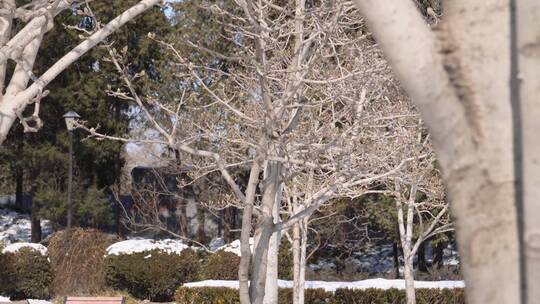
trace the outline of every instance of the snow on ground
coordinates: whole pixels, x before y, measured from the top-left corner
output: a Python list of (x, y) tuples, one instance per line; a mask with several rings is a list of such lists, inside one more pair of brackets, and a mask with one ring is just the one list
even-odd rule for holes
[(113, 244), (106, 249), (106, 255), (113, 255), (130, 254), (143, 252), (153, 250), (160, 250), (165, 252), (169, 254), (179, 254), (185, 249), (190, 247), (179, 240), (167, 239), (162, 240), (142, 239), (131, 239), (129, 240), (122, 241)]
[(27, 300), (28, 304), (52, 304), (52, 302), (45, 300), (31, 299), (29, 299)]
[[(35, 299), (27, 299), (28, 304), (52, 304), (52, 302), (51, 301)], [(9, 303), (11, 302), (9, 298), (7, 297), (0, 296), (0, 303)]]
[[(31, 223), (30, 216), (28, 215), (5, 209), (0, 209), (0, 241), (7, 244), (15, 242), (29, 242), (31, 238)], [(53, 230), (51, 222), (47, 220), (41, 220), (42, 235), (44, 239), (53, 232)]]
[(216, 237), (211, 240), (208, 246), (208, 248), (212, 251), (216, 251), (218, 250), (225, 245), (225, 243), (224, 239), (220, 237)]
[(2, 251), (2, 253), (12, 253), (17, 252), (22, 248), (31, 248), (39, 252), (44, 256), (48, 256), (48, 252), (46, 247), (42, 245), (37, 243), (32, 243), (22, 242), (20, 243), (14, 243), (6, 246)]
[[(241, 256), (240, 240), (235, 240), (235, 241), (220, 247), (215, 250), (216, 251), (223, 250), (227, 252), (231, 252), (237, 254), (235, 255)], [(250, 238), (249, 241), (251, 252), (253, 252), (254, 240), (253, 238)]]
[[(398, 289), (406, 289), (404, 280), (371, 279), (370, 279), (366, 280), (351, 282), (337, 282), (315, 281), (306, 281), (306, 288), (313, 289), (320, 288), (329, 291), (334, 292), (338, 289), (342, 288), (357, 289), (366, 289), (370, 288), (385, 289), (395, 288)], [(441, 289), (448, 288), (464, 288), (464, 281), (415, 281), (415, 288), (437, 288)], [(238, 281), (212, 280), (207, 280), (205, 281), (194, 282), (184, 284), (185, 287), (224, 287), (238, 289), (239, 285)], [(279, 280), (277, 285), (281, 288), (293, 288), (293, 282), (289, 281)]]

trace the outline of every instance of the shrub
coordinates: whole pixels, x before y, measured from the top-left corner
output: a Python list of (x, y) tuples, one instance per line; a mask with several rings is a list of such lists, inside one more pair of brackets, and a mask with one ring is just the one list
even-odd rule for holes
[(8, 295), (14, 290), (15, 286), (13, 264), (12, 260), (9, 255), (0, 253), (0, 295)]
[(41, 253), (30, 248), (20, 248), (17, 252), (4, 254), (2, 256), (2, 268), (5, 273), (11, 274), (11, 279), (7, 282), (8, 284), (2, 287), (2, 292), (9, 296), (14, 300), (31, 298), (42, 299), (48, 299), (51, 295), (51, 288), (53, 277), (51, 267), (47, 257), (42, 255)]
[(177, 291), (175, 295), (175, 299), (177, 304), (190, 304), (194, 303), (201, 304), (240, 304), (239, 293), (237, 289), (228, 288), (220, 287), (208, 287), (194, 288), (180, 287)]
[(458, 304), (465, 303), (465, 294), (464, 289), (416, 289), (417, 303), (420, 304), (442, 303), (449, 304)]
[(91, 295), (100, 292), (106, 288), (104, 267), (104, 257), (106, 248), (119, 239), (115, 236), (106, 234), (94, 229), (89, 229), (75, 228), (77, 229), (66, 230), (55, 233), (50, 240), (48, 248), (52, 267), (55, 272), (55, 277), (53, 283), (53, 291), (56, 296), (75, 295)]
[(154, 250), (130, 254), (108, 256), (105, 260), (106, 268), (106, 281), (109, 286), (114, 289), (125, 290), (137, 298), (142, 299), (148, 299), (154, 301), (169, 301), (173, 298), (176, 288), (183, 283), (196, 279), (199, 268), (199, 260), (197, 254), (189, 249), (185, 249), (180, 255), (174, 254), (169, 254), (158, 250)]
[(237, 280), (240, 261), (240, 257), (234, 253), (221, 250), (219, 251), (208, 256), (208, 257), (201, 273), (202, 279), (225, 280)]
[(293, 260), (292, 245), (287, 239), (283, 238), (281, 243), (279, 247), (278, 256), (278, 277), (283, 280), (293, 280)]
[[(381, 289), (367, 289), (363, 290), (355, 289), (337, 289), (334, 295), (334, 303), (374, 304), (388, 304), (386, 303), (397, 304), (406, 303), (406, 296), (404, 290), (392, 289), (385, 290)], [(442, 304), (465, 304), (465, 298), (463, 289), (416, 289), (416, 302), (420, 304), (429, 304), (433, 303)]]
[[(367, 289), (363, 290), (355, 289), (337, 289), (335, 293), (329, 292), (322, 289), (306, 289), (305, 294), (305, 304), (399, 304), (406, 303), (405, 290), (391, 289), (386, 290), (380, 289)], [(177, 304), (190, 304), (194, 303), (201, 304), (236, 304), (240, 303), (238, 290), (229, 288), (217, 287), (203, 287), (193, 288), (181, 287), (176, 292), (175, 299)], [(463, 289), (417, 289), (417, 303), (422, 304), (465, 304), (465, 299)], [(293, 296), (292, 289), (279, 289), (278, 300), (278, 304), (287, 304), (292, 303)]]
[[(326, 291), (323, 289), (305, 289), (305, 302), (303, 303), (310, 304), (320, 304), (333, 303), (333, 293)], [(288, 304), (293, 303), (293, 289), (289, 288), (280, 288), (278, 291), (278, 304)]]

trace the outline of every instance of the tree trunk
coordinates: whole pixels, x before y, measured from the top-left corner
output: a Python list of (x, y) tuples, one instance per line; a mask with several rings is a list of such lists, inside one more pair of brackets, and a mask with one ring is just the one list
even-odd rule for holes
[[(35, 243), (39, 243), (42, 239), (42, 232), (40, 223), (40, 219), (37, 215), (37, 212), (33, 211), (32, 210), (31, 221), (31, 242)], [(34, 202), (31, 204), (34, 205)]]
[[(513, 54), (519, 58), (514, 58), (518, 66), (516, 67), (513, 84), (518, 103), (522, 110), (514, 116), (517, 123), (521, 123), (523, 151), (516, 151), (517, 155), (523, 157), (521, 169), (517, 169), (516, 175), (524, 175), (517, 180), (523, 183), (523, 198), (518, 194), (516, 198), (520, 220), (520, 239), (522, 246), (520, 253), (523, 262), (520, 266), (522, 283), (522, 298), (530, 304), (540, 304), (540, 288), (538, 288), (540, 280), (540, 220), (540, 205), (538, 201), (540, 194), (540, 164), (538, 160), (540, 153), (540, 141), (537, 133), (540, 127), (540, 105), (538, 101), (540, 94), (540, 77), (538, 73), (540, 69), (540, 2), (536, 0), (511, 1), (516, 7), (516, 14), (513, 20), (518, 31), (515, 36), (516, 41), (513, 47)], [(523, 206), (519, 208), (520, 199)]]
[(436, 269), (440, 269), (443, 265), (444, 248), (446, 247), (446, 242), (440, 241), (433, 245), (434, 242), (432, 240), (433, 255), (433, 259), (432, 266), (438, 268)]
[(297, 223), (293, 227), (293, 242), (292, 246), (293, 252), (293, 304), (305, 304), (305, 275), (307, 252), (307, 219), (303, 219)]
[(22, 210), (24, 206), (23, 203), (23, 171), (21, 167), (17, 166), (15, 173), (16, 190), (15, 193), (15, 202), (16, 206)]
[(301, 221), (303, 225), (300, 230), (301, 234), (300, 262), (300, 267), (299, 272), (300, 270), (299, 281), (299, 304), (305, 304), (305, 275), (307, 255), (307, 226), (308, 218), (306, 218)]
[[(437, 36), (427, 26), (411, 1), (391, 1), (381, 5), (377, 0), (356, 0), (355, 4), (368, 22), (370, 29), (383, 49), (396, 74), (419, 110), (430, 131), (446, 183), (457, 234), (467, 291), (467, 302), (471, 304), (494, 303), (520, 303), (523, 266), (520, 262), (519, 237), (516, 205), (520, 205), (520, 174), (522, 167), (519, 151), (521, 143), (519, 105), (510, 89), (509, 80), (519, 78), (512, 57), (510, 38), (517, 35), (511, 28), (510, 0), (456, 0), (443, 2), (444, 19), (437, 29)], [(528, 66), (519, 76), (537, 80), (538, 60), (531, 57)], [(537, 35), (526, 35), (525, 31), (535, 32), (539, 28), (527, 23), (527, 18), (518, 18), (524, 33), (520, 37), (532, 43)], [(538, 11), (536, 1), (518, 1), (524, 15)], [(530, 123), (539, 123), (533, 108), (538, 109), (536, 94), (532, 94), (531, 108), (524, 112), (531, 117)], [(533, 218), (539, 214), (534, 208), (527, 212)], [(532, 176), (539, 171), (533, 167), (528, 167)], [(537, 137), (531, 135), (531, 143), (538, 143)], [(530, 272), (540, 273), (537, 268), (528, 267)], [(529, 83), (533, 91), (539, 87)], [(494, 281), (502, 288), (493, 288)], [(530, 154), (532, 160), (539, 151)], [(536, 24), (540, 18), (534, 17)]]
[(250, 262), (252, 254), (250, 247), (249, 241), (251, 234), (253, 208), (256, 190), (259, 180), (260, 168), (259, 163), (255, 160), (252, 165), (250, 172), (248, 184), (245, 197), (246, 197), (246, 201), (245, 201), (242, 215), (241, 238), (240, 237), (241, 245), (241, 258), (239, 268), (239, 292), (241, 304), (251, 304), (251, 299), (249, 285), (249, 274)]
[(413, 262), (413, 256), (410, 252), (406, 252), (404, 258), (404, 275), (406, 292), (407, 304), (414, 304), (416, 303), (415, 294), (414, 279)]
[(203, 243), (207, 242), (206, 241), (206, 231), (205, 233), (206, 212), (202, 206), (199, 206), (197, 213), (198, 228), (197, 231), (197, 241)]
[(428, 271), (427, 260), (426, 262), (425, 251), (425, 243), (427, 242), (423, 241), (425, 242), (421, 242), (420, 246), (418, 247), (417, 254), (418, 267), (417, 267), (419, 271), (426, 272)]
[[(275, 231), (272, 235), (269, 246), (268, 255), (268, 266), (265, 290), (264, 304), (278, 304), (278, 267), (279, 263), (278, 259), (279, 253), (279, 248), (281, 241), (281, 231)], [(282, 197), (283, 188), (281, 184), (278, 187), (272, 212), (273, 220), (274, 223), (278, 223), (280, 220), (280, 209)]]
[(395, 276), (395, 279), (399, 279), (400, 278), (399, 267), (399, 250), (397, 242), (393, 242), (393, 260)]
[(300, 226), (299, 222), (293, 225), (293, 240), (292, 244), (293, 258), (293, 304), (300, 304), (300, 290), (301, 288), (300, 283), (301, 251), (301, 247), (300, 242), (301, 244)]
[(254, 249), (252, 268), (252, 277), (249, 288), (250, 292), (250, 297), (253, 304), (262, 304), (265, 296), (266, 282), (266, 278), (268, 266), (268, 254), (270, 239), (274, 231), (274, 220), (273, 211), (277, 195), (280, 188), (280, 176), (281, 164), (274, 162), (269, 162), (266, 169), (267, 171), (264, 183), (264, 188), (261, 207), (261, 215), (259, 219), (260, 224), (258, 241)]

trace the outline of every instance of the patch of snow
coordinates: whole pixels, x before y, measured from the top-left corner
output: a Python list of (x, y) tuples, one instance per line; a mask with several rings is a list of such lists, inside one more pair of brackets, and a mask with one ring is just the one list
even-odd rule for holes
[(36, 243), (30, 243), (22, 242), (20, 243), (14, 243), (6, 246), (2, 251), (2, 253), (13, 253), (17, 252), (22, 248), (32, 248), (32, 249), (37, 251), (43, 255), (43, 256), (47, 256), (48, 252), (46, 247), (40, 244)]
[(9, 297), (0, 296), (0, 302), (7, 303), (7, 302), (11, 302)]
[(455, 249), (453, 246), (449, 245), (443, 251), (443, 265), (456, 266), (460, 265), (459, 254)]
[(165, 252), (169, 254), (179, 254), (185, 249), (190, 247), (179, 240), (167, 239), (162, 240), (142, 239), (131, 239), (111, 244), (106, 250), (106, 255), (113, 255), (130, 254), (143, 252), (153, 250), (159, 250)]
[(308, 264), (307, 267), (314, 271), (325, 270), (332, 270), (336, 269), (336, 264), (330, 260), (328, 259), (318, 259), (316, 264)]
[[(235, 241), (220, 247), (215, 250), (216, 251), (223, 250), (227, 252), (231, 252), (237, 254), (235, 255), (241, 256), (241, 248), (240, 240), (235, 240)], [(253, 251), (254, 243), (254, 239), (252, 238), (249, 239), (250, 249), (252, 253)]]
[[(0, 209), (0, 241), (8, 244), (16, 242), (29, 242), (31, 239), (31, 220), (29, 215), (23, 214), (5, 209)], [(52, 222), (45, 220), (41, 220), (42, 237), (45, 238), (53, 232)]]
[(225, 243), (224, 239), (220, 237), (215, 237), (217, 238), (213, 238), (209, 244), (208, 247), (211, 251), (215, 251), (219, 250), (219, 248), (224, 246), (225, 244)]
[(29, 299), (27, 300), (28, 304), (52, 304), (52, 302), (45, 300), (33, 299)]
[[(313, 289), (323, 289), (327, 291), (334, 292), (338, 289), (346, 288), (353, 289), (366, 289), (370, 288), (385, 289), (395, 288), (398, 289), (405, 289), (405, 280), (392, 280), (382, 279), (378, 278), (352, 282), (338, 282), (316, 281), (306, 281), (306, 288)], [(415, 288), (430, 288), (434, 289), (455, 288), (464, 288), (465, 286), (464, 281), (415, 281)], [(239, 281), (213, 280), (207, 280), (205, 281), (193, 282), (184, 284), (185, 287), (223, 287), (239, 289)], [(293, 282), (291, 281), (278, 280), (278, 286), (281, 288), (293, 288)]]

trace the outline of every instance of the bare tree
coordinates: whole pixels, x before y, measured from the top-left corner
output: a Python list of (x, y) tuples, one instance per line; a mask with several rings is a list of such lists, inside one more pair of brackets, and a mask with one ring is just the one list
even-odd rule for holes
[[(370, 185), (385, 181), (418, 159), (417, 155), (409, 156), (408, 148), (389, 127), (387, 121), (402, 117), (419, 119), (411, 108), (404, 112), (402, 107), (407, 101), (362, 23), (357, 22), (357, 11), (351, 3), (320, 2), (308, 4), (299, 0), (292, 5), (284, 6), (269, 2), (238, 2), (238, 7), (202, 3), (201, 7), (214, 14), (222, 29), (222, 39), (234, 46), (232, 54), (224, 54), (188, 40), (187, 44), (193, 49), (210, 57), (196, 56), (172, 42), (160, 40), (153, 34), (148, 35), (172, 53), (171, 60), (165, 68), (172, 70), (178, 86), (171, 94), (171, 85), (164, 91), (143, 91), (136, 82), (145, 75), (131, 71), (121, 52), (109, 45), (110, 61), (123, 77), (124, 89), (108, 93), (131, 101), (141, 110), (148, 124), (158, 134), (152, 138), (119, 138), (106, 135), (89, 126), (79, 125), (89, 132), (91, 137), (123, 141), (162, 144), (177, 152), (184, 164), (190, 167), (193, 180), (215, 171), (220, 173), (234, 198), (243, 209), (241, 240), (240, 293), (242, 303), (275, 303), (277, 299), (277, 262), (271, 258), (276, 255), (280, 231), (293, 228), (299, 233), (306, 227), (309, 216), (333, 199), (340, 197), (358, 197), (370, 192)], [(299, 184), (293, 195), (297, 200), (290, 217), (280, 218), (284, 188), (292, 189), (292, 184)], [(247, 185), (240, 184), (232, 172), (236, 167), (248, 172)], [(257, 241), (252, 254), (248, 242), (253, 233)], [(297, 267), (300, 278), (303, 267)], [(222, 69), (216, 61), (227, 66)], [(305, 263), (301, 253), (297, 257)], [(300, 302), (300, 292), (295, 296)], [(387, 107), (395, 103), (399, 106)]]
[[(49, 93), (44, 89), (51, 81), (70, 65), (120, 27), (159, 2), (161, 0), (143, 0), (120, 15), (92, 35), (84, 36), (83, 41), (76, 47), (68, 52), (40, 76), (33, 75), (33, 67), (45, 34), (53, 28), (55, 17), (62, 12), (74, 9), (84, 1), (70, 0), (34, 0), (24, 5), (17, 7), (15, 0), (3, 0), (0, 4), (0, 145), (2, 144), (14, 122), (18, 117), (26, 132), (36, 132), (43, 125), (39, 115), (41, 99)], [(28, 117), (23, 117), (23, 111), (33, 103), (35, 111)], [(12, 71), (8, 70), (10, 60), (17, 63)], [(15, 31), (15, 25), (20, 23), (24, 24), (19, 31)]]
[(408, 148), (402, 152), (411, 157), (415, 158), (414, 162), (409, 162), (405, 168), (389, 179), (385, 186), (387, 193), (394, 198), (396, 205), (399, 235), (403, 251), (404, 265), (404, 276), (406, 285), (407, 303), (412, 304), (416, 303), (415, 298), (414, 282), (413, 259), (422, 243), (427, 239), (439, 233), (449, 232), (453, 229), (450, 222), (447, 202), (445, 198), (445, 191), (438, 170), (435, 166), (436, 160), (426, 131), (422, 127), (417, 118), (400, 118), (391, 121), (391, 125), (402, 146)]

